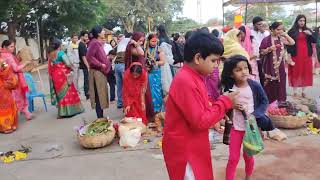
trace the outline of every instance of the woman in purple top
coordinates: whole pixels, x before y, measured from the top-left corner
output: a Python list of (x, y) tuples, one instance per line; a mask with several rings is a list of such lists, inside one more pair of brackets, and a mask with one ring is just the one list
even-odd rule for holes
[(221, 91), (219, 87), (220, 82), (219, 75), (219, 69), (217, 68), (216, 67), (213, 71), (213, 73), (211, 73), (207, 76), (204, 79), (205, 84), (208, 92), (208, 94), (211, 100), (215, 101), (220, 95)]
[(103, 41), (105, 37), (105, 32), (101, 26), (95, 26), (91, 31), (93, 38), (90, 42), (87, 53), (86, 57), (88, 62), (90, 66), (89, 77), (89, 92), (91, 104), (91, 107), (96, 109), (96, 113), (98, 118), (103, 118), (103, 109), (108, 108), (109, 106), (108, 90), (107, 77), (108, 72), (110, 71), (111, 65), (110, 61), (107, 58), (107, 56), (103, 48)]
[(263, 61), (264, 84), (263, 85), (265, 91), (268, 97), (270, 103), (276, 101), (286, 101), (286, 75), (284, 59), (285, 52), (284, 45), (294, 45), (295, 41), (283, 31), (284, 25), (280, 22), (275, 22), (270, 26), (271, 34), (262, 40), (260, 47), (260, 56), (262, 57)]
[[(213, 72), (209, 74), (209, 75), (204, 78), (204, 82), (207, 89), (208, 93), (209, 96), (212, 101), (216, 101), (216, 99), (220, 96), (221, 92), (220, 86), (219, 69), (217, 66), (216, 68), (214, 68)], [(215, 37), (219, 38), (219, 31), (218, 33), (216, 29), (211, 32)]]

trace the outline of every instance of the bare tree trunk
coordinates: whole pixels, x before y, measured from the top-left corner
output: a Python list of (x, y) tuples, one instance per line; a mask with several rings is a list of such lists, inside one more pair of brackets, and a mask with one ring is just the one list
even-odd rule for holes
[(44, 52), (43, 39), (44, 35), (43, 33), (42, 18), (40, 18), (38, 22), (39, 22), (40, 36), (40, 41), (39, 39), (40, 43), (39, 47), (40, 49), (40, 63), (43, 63), (45, 58), (44, 57)]
[(14, 21), (10, 22), (8, 22), (8, 37), (10, 40), (14, 40), (15, 42), (16, 38), (16, 33), (17, 23)]
[(121, 21), (127, 33), (128, 32), (133, 32), (134, 28), (134, 21), (132, 24), (130, 17), (126, 18), (121, 18)]
[(24, 37), (26, 45), (29, 46), (29, 39), (28, 41), (29, 37), (27, 36)]
[[(47, 52), (48, 46), (48, 39), (44, 39), (45, 51), (46, 52)], [(45, 60), (44, 62), (47, 61), (47, 54), (46, 53), (45, 57), (46, 55)]]

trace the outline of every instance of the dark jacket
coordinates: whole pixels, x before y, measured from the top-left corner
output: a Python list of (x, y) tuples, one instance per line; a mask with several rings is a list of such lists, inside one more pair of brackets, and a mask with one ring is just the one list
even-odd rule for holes
[(184, 45), (180, 43), (173, 41), (171, 45), (172, 45), (172, 52), (174, 61), (174, 65), (175, 64), (179, 63), (184, 62)]
[[(268, 98), (263, 88), (260, 83), (257, 82), (252, 80), (248, 80), (248, 83), (251, 89), (253, 94), (254, 106), (254, 112), (252, 113), (255, 117), (258, 125), (261, 130), (264, 131), (270, 131), (274, 129), (274, 127), (271, 120), (266, 114), (267, 109), (269, 104)], [(232, 118), (232, 111), (233, 110), (229, 111), (227, 115), (228, 115), (231, 120)], [(233, 84), (232, 87), (226, 87), (225, 90), (226, 91), (233, 88)]]
[[(289, 31), (288, 34), (291, 38), (293, 38), (296, 43), (295, 44), (291, 46), (287, 46), (287, 50), (289, 54), (294, 57), (297, 56), (297, 48), (299, 48), (297, 43), (298, 33), (294, 31)], [(312, 56), (313, 52), (312, 45), (312, 43), (316, 43), (317, 41), (318, 35), (319, 34), (315, 32), (311, 35), (306, 35), (307, 44), (308, 48), (308, 55), (311, 56)], [(310, 30), (312, 32), (309, 28), (308, 30)]]

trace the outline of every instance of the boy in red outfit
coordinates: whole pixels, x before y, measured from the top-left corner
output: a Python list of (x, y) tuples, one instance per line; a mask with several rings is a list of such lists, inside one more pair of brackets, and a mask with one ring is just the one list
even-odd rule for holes
[(203, 77), (209, 74), (217, 65), (217, 61), (223, 53), (224, 50), (221, 42), (211, 34), (202, 32), (194, 32), (190, 38), (186, 41), (184, 52), (185, 64), (175, 77), (171, 85), (168, 100), (166, 104), (166, 113), (163, 140), (163, 152), (170, 180), (213, 180), (212, 165), (211, 161), (210, 148), (208, 133), (209, 128), (222, 119), (227, 111), (233, 107), (235, 97), (237, 92), (225, 94), (217, 99), (214, 103), (210, 103), (207, 91), (203, 81)]

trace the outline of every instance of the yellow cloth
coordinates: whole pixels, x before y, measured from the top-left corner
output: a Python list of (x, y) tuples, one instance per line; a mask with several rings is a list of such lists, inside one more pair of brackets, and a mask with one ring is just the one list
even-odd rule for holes
[(240, 32), (240, 30), (236, 29), (231, 29), (224, 37), (224, 43), (223, 41), (224, 48), (224, 52), (223, 56), (224, 58), (228, 58), (235, 55), (241, 55), (245, 57), (249, 60), (250, 58), (249, 54), (246, 51), (241, 45), (237, 36)]
[(73, 49), (78, 49), (78, 45), (79, 47), (78, 43), (74, 44), (75, 43), (71, 43), (72, 50)]

